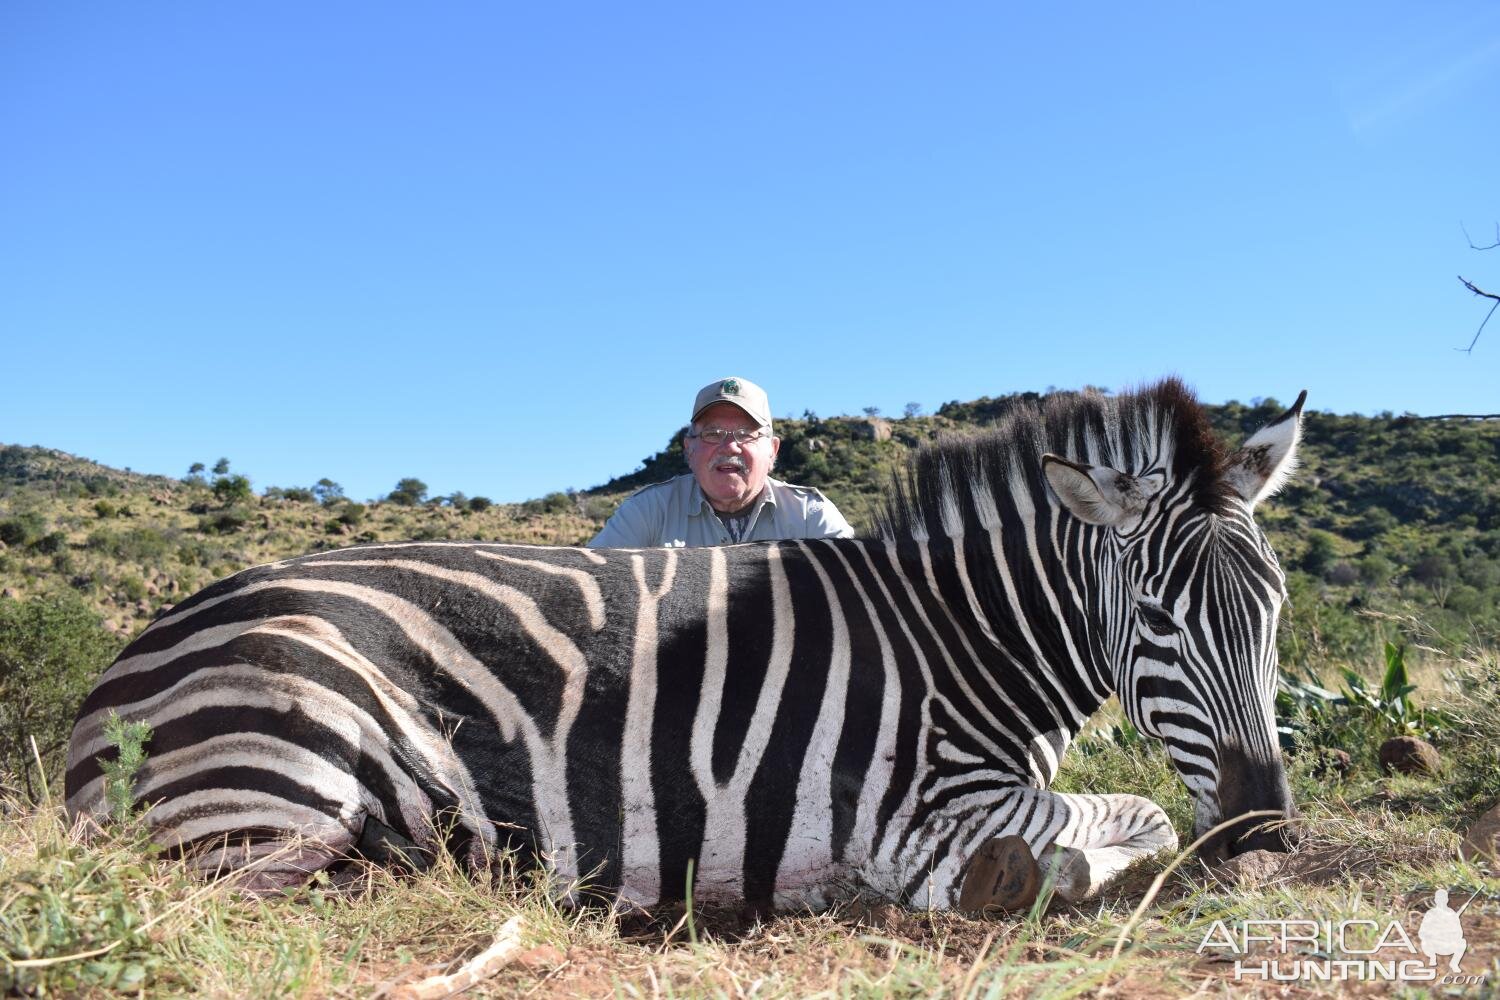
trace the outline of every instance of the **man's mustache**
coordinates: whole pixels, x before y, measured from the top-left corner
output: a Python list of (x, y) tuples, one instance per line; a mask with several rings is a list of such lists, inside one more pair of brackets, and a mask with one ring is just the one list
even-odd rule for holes
[(747, 471), (747, 465), (743, 457), (735, 455), (726, 456), (723, 460), (714, 463), (715, 469), (728, 465), (734, 466), (735, 470), (743, 473)]

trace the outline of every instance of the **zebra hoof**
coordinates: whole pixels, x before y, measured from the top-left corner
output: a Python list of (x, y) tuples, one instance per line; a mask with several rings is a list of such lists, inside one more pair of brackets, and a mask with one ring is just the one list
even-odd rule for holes
[(987, 840), (969, 861), (959, 894), (959, 909), (972, 912), (991, 910), (1014, 911), (1028, 907), (1036, 900), (1041, 884), (1040, 869), (1026, 841), (1021, 836), (1011, 835)]

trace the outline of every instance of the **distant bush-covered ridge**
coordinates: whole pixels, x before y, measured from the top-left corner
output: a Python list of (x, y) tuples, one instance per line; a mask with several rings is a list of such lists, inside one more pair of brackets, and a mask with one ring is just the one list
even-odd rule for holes
[[(355, 542), (471, 538), (539, 544), (577, 544), (589, 539), (628, 492), (686, 471), (679, 429), (634, 471), (582, 492), (560, 491), (516, 505), (459, 494), (430, 498), (421, 479), (406, 476), (381, 500), (357, 504), (330, 478), (309, 486), (271, 486), (255, 495), (248, 479), (220, 458), (209, 474), (196, 462), (183, 480), (118, 470), (43, 447), (0, 446), (0, 588), (11, 598), (59, 590), (76, 592), (118, 633), (136, 632), (162, 607), (221, 576), (253, 564)], [(1424, 419), (1410, 415), (1343, 416), (1311, 410), (1305, 414), (1301, 469), (1284, 491), (1257, 511), (1288, 573), (1291, 597), (1282, 649), (1291, 659), (1370, 655), (1397, 625), (1370, 627), (1371, 616), (1415, 616), (1443, 635), (1500, 634), (1500, 421)], [(905, 418), (804, 416), (776, 421), (782, 443), (776, 476), (823, 489), (857, 526), (868, 525), (889, 482), (913, 449), (944, 434), (961, 434), (995, 422), (1020, 402), (1036, 402), (1041, 394), (1025, 393), (944, 404), (928, 417), (910, 403)], [(1266, 399), (1207, 407), (1217, 430), (1233, 445), (1283, 410), (1283, 403)]]

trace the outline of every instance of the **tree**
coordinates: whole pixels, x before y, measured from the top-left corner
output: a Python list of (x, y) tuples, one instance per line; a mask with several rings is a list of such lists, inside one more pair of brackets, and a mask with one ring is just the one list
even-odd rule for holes
[(312, 488), (312, 494), (319, 503), (325, 506), (332, 505), (345, 497), (342, 486), (326, 477), (317, 481)]
[(214, 481), (212, 489), (216, 498), (226, 505), (249, 500), (252, 495), (251, 481), (245, 475), (222, 475)]
[[(1471, 292), (1477, 296), (1494, 300), (1495, 304), (1490, 307), (1477, 329), (1473, 338), (1467, 347), (1458, 349), (1467, 353), (1471, 353), (1481, 334), (1486, 324), (1500, 306), (1500, 294), (1485, 291), (1469, 280), (1459, 275), (1458, 280)], [(1496, 240), (1487, 246), (1476, 245), (1465, 229), (1465, 235), (1471, 249), (1482, 251), (1494, 250), (1500, 247), (1500, 223), (1496, 223)]]
[(215, 464), (211, 472), (217, 476), (221, 476), (227, 474), (230, 468), (230, 461), (225, 457), (221, 457)]
[(910, 419), (920, 415), (923, 407), (921, 403), (915, 401), (906, 403), (903, 412), (904, 419)]
[(417, 506), (425, 500), (428, 490), (428, 486), (418, 478), (408, 477), (398, 481), (395, 488), (385, 499), (389, 502), (402, 506)]
[(876, 418), (880, 413), (880, 408), (877, 406), (867, 406), (862, 409), (867, 418)]

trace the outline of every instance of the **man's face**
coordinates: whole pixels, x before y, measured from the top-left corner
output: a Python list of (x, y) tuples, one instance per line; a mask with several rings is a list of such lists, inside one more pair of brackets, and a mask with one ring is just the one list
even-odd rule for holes
[[(773, 465), (779, 446), (779, 439), (767, 435), (741, 446), (730, 436), (716, 446), (689, 435), (684, 442), (686, 458), (701, 488), (715, 510), (726, 512), (736, 511), (745, 506), (759, 494)], [(717, 403), (704, 411), (693, 424), (693, 430), (700, 433), (708, 428), (756, 430), (760, 426), (745, 412), (730, 403)]]

